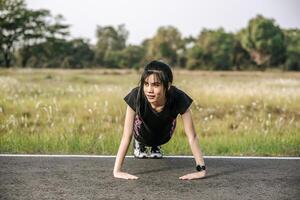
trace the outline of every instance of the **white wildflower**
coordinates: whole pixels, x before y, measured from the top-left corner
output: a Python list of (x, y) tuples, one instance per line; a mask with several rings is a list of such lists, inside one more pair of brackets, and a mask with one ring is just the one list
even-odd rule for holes
[(271, 113), (268, 113), (268, 119), (271, 119)]

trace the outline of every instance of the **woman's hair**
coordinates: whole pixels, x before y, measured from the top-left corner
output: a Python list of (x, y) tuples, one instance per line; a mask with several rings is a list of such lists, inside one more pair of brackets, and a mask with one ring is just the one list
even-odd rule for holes
[(168, 92), (169, 83), (172, 83), (173, 81), (173, 75), (170, 66), (160, 61), (155, 60), (153, 61), (152, 61), (146, 65), (142, 74), (141, 77), (139, 85), (140, 86), (138, 92), (137, 100), (136, 109), (137, 114), (140, 115), (141, 113), (141, 106), (145, 105), (144, 104), (145, 97), (144, 93), (143, 88), (146, 78), (152, 74), (155, 74), (156, 76), (160, 81), (162, 83), (165, 90), (166, 99), (169, 95), (169, 90)]

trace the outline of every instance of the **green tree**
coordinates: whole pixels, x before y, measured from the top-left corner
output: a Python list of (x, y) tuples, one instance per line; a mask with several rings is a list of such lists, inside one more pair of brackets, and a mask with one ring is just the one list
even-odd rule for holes
[(26, 57), (26, 62), (24, 66), (22, 67), (31, 66), (29, 67), (40, 68), (57, 68), (61, 67), (62, 64), (65, 59), (65, 61), (64, 65), (67, 65), (66, 61), (70, 60), (67, 58), (66, 53), (70, 51), (70, 45), (66, 40), (62, 39), (52, 38), (54, 39), (48, 39), (47, 41), (39, 43), (35, 45), (32, 45), (31, 48), (27, 48), (21, 49), (19, 51), (20, 60), (23, 60), (23, 57)]
[(249, 54), (242, 46), (240, 42), (236, 36), (235, 35), (236, 40), (235, 41), (233, 53), (233, 68), (236, 70), (240, 70), (251, 69), (252, 65), (253, 65)]
[(76, 39), (69, 41), (63, 39), (55, 38), (51, 38), (44, 42), (33, 45), (29, 48), (23, 48), (19, 49), (18, 53), (18, 57), (21, 61), (25, 56), (27, 61), (23, 67), (29, 66), (36, 68), (56, 68), (60, 67), (67, 68), (79, 68), (90, 67), (93, 63), (94, 53), (87, 41), (83, 39)]
[[(74, 39), (70, 41), (66, 41), (69, 50), (61, 52), (61, 54), (65, 54), (65, 58), (68, 60), (63, 60), (61, 66), (67, 68), (83, 68), (90, 67), (93, 65), (94, 55), (94, 51), (92, 50), (88, 41), (81, 38), (77, 39)], [(67, 63), (63, 63), (66, 62), (67, 61)]]
[(187, 68), (194, 68), (224, 70), (229, 70), (233, 65), (234, 55), (235, 43), (236, 41), (234, 35), (235, 34), (227, 33), (221, 28), (216, 30), (210, 30), (204, 29), (199, 35), (194, 46), (189, 50), (188, 55), (188, 59)]
[(291, 70), (300, 71), (300, 30), (298, 29), (290, 29), (288, 30), (284, 30), (284, 33), (286, 37), (287, 49), (287, 58), (285, 64), (285, 69), (287, 70)]
[(130, 45), (121, 51), (121, 57), (122, 57), (120, 62), (119, 65), (124, 68), (132, 68), (139, 69), (143, 61), (143, 59), (145, 55), (145, 50), (142, 46), (134, 45)]
[(278, 65), (284, 62), (286, 49), (285, 42), (285, 38), (283, 33), (279, 26), (276, 25), (274, 20), (266, 18), (258, 14), (256, 17), (250, 20), (247, 27), (241, 30), (239, 34), (242, 47), (248, 51), (252, 59), (257, 65), (260, 69), (264, 70), (266, 66), (274, 65)]
[(24, 0), (0, 0), (0, 48), (4, 63), (6, 67), (9, 67), (11, 64), (15, 50), (21, 47), (27, 46), (44, 41), (48, 38), (55, 37), (59, 35), (64, 36), (68, 34), (67, 27), (68, 29), (68, 25), (63, 25), (59, 23), (61, 16), (55, 17), (55, 23), (50, 23), (51, 16), (49, 10), (33, 10), (27, 9)]
[(204, 53), (202, 47), (201, 49), (199, 45), (195, 45), (193, 46), (187, 50), (186, 54), (187, 60), (187, 65), (186, 63), (188, 69), (196, 69), (203, 68), (204, 63), (203, 60)]
[[(177, 51), (178, 56), (177, 63), (181, 68), (186, 68), (188, 60), (188, 53), (193, 51), (190, 50), (195, 46), (196, 40), (197, 39), (192, 36), (187, 36), (189, 37), (184, 37), (182, 40), (183, 44), (183, 48)], [(190, 64), (191, 67), (192, 60), (190, 60), (189, 65)], [(191, 56), (190, 58), (196, 58), (192, 56)], [(195, 50), (194, 54), (196, 52)]]
[(120, 51), (124, 49), (126, 46), (126, 41), (128, 37), (129, 33), (126, 29), (124, 25), (119, 25), (116, 30), (114, 27), (110, 26), (106, 26), (104, 27), (98, 26), (96, 31), (97, 41), (96, 47), (95, 50), (96, 56), (95, 54), (96, 63), (100, 65), (108, 66), (113, 64), (114, 66), (116, 62), (117, 62), (115, 58), (112, 58), (112, 56), (117, 56), (121, 53), (115, 53), (116, 51)]
[(151, 39), (147, 41), (147, 47), (146, 54), (147, 58), (156, 59), (161, 59), (165, 60), (171, 64), (172, 65), (176, 65), (178, 60), (178, 51), (183, 50), (184, 44), (181, 38), (181, 34), (178, 29), (172, 26), (167, 26), (165, 27), (160, 27), (157, 32), (155, 36)]
[[(18, 64), (22, 67), (26, 67), (27, 65), (28, 60), (33, 56), (32, 51), (36, 50), (36, 47), (43, 47), (43, 48), (55, 46), (56, 45), (58, 41), (62, 41), (64, 44), (65, 40), (64, 37), (70, 34), (69, 33), (67, 29), (68, 29), (69, 25), (64, 25), (60, 22), (64, 19), (61, 15), (54, 17), (53, 22), (50, 23), (48, 20), (52, 19), (52, 18), (49, 12), (48, 17), (44, 17), (40, 20), (44, 22), (43, 29), (37, 30), (31, 34), (23, 40), (23, 44), (20, 48), (19, 46), (18, 56), (18, 60), (17, 58)], [(48, 53), (49, 56), (52, 52), (49, 52), (49, 50), (46, 50)], [(55, 51), (55, 48), (51, 50)], [(38, 54), (41, 52), (35, 52)], [(63, 54), (65, 53), (63, 52), (59, 52)], [(38, 45), (36, 44), (41, 44), (42, 45)], [(48, 22), (45, 21), (47, 20)], [(43, 61), (46, 62), (48, 61)]]

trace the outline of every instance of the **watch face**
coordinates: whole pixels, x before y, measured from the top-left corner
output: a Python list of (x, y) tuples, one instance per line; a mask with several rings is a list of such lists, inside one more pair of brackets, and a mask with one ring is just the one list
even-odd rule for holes
[(197, 165), (196, 168), (197, 171), (201, 171), (206, 169), (206, 167), (205, 166)]
[(197, 171), (202, 171), (202, 167), (199, 165), (197, 165), (196, 168)]

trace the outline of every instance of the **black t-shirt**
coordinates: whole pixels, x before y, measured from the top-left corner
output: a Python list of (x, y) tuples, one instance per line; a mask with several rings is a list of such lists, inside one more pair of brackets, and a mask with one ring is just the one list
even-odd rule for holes
[[(140, 116), (136, 115), (134, 125), (134, 137), (139, 141), (143, 143), (148, 146), (160, 145), (165, 143), (169, 141), (174, 131), (176, 124), (176, 119), (178, 114), (184, 114), (191, 104), (193, 100), (185, 93), (179, 89), (174, 86), (171, 86), (167, 100), (165, 105), (162, 111), (158, 112), (153, 109), (148, 101), (144, 96), (141, 102), (140, 111)], [(138, 91), (139, 87), (135, 87), (130, 93), (126, 95), (124, 99), (129, 106), (136, 112), (136, 106)]]

